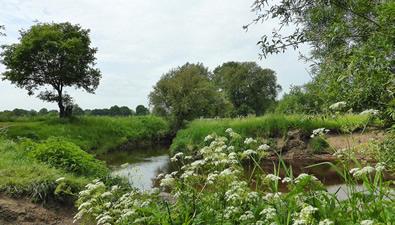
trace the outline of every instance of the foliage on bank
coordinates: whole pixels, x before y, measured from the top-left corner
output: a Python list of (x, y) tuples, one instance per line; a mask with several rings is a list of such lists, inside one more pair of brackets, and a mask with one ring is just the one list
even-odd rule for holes
[[(320, 225), (353, 224), (369, 225), (378, 224), (389, 224), (395, 220), (395, 196), (390, 186), (392, 182), (383, 180), (383, 175), (387, 168), (385, 163), (378, 163), (374, 165), (363, 165), (356, 161), (351, 152), (347, 154), (343, 151), (334, 153), (342, 164), (338, 167), (332, 166), (338, 171), (344, 182), (347, 191), (346, 200), (342, 199), (335, 193), (328, 192), (322, 183), (315, 176), (303, 173), (298, 175), (292, 173), (292, 169), (287, 167), (281, 162), (275, 166), (273, 175), (262, 169), (259, 162), (267, 156), (272, 146), (264, 144), (253, 138), (244, 138), (239, 134), (228, 128), (225, 136), (209, 135), (204, 138), (203, 147), (193, 155), (178, 153), (171, 160), (179, 163), (179, 169), (169, 174), (159, 174), (160, 189), (155, 189), (152, 193), (142, 192), (135, 190), (123, 190), (116, 186), (108, 186), (99, 180), (94, 181), (88, 185), (86, 189), (79, 194), (78, 209), (75, 219), (80, 222), (93, 221), (97, 224), (121, 225), (132, 224), (236, 224), (245, 225), (249, 224), (260, 225), (268, 224), (289, 225)], [(169, 196), (165, 198), (161, 197), (160, 190), (169, 192)], [(280, 167), (286, 174), (280, 178), (279, 172)], [(362, 185), (363, 191), (359, 190), (358, 184)], [(250, 162), (246, 168), (245, 162)]]
[(228, 119), (210, 119), (194, 120), (184, 129), (178, 132), (171, 146), (171, 153), (190, 151), (197, 149), (203, 138), (213, 132), (223, 136), (225, 128), (231, 128), (244, 137), (264, 137), (269, 138), (278, 137), (282, 137), (291, 129), (299, 129), (308, 134), (312, 132), (315, 129), (323, 127), (331, 130), (331, 132), (337, 133), (348, 132), (364, 128), (370, 121), (369, 116), (363, 115), (354, 115), (352, 114), (332, 117), (299, 115), (280, 115), (271, 114), (260, 117), (255, 117)]
[(45, 140), (50, 137), (61, 137), (77, 145), (82, 149), (97, 154), (104, 153), (126, 142), (132, 142), (138, 144), (153, 144), (159, 141), (168, 135), (169, 127), (168, 122), (159, 117), (151, 116), (127, 117), (101, 117), (86, 116), (70, 119), (64, 119), (52, 118), (37, 121), (33, 119), (32, 121), (26, 120), (22, 122), (6, 122), (0, 123), (0, 127), (7, 127), (7, 137), (15, 140), (21, 137), (29, 138), (33, 140)]

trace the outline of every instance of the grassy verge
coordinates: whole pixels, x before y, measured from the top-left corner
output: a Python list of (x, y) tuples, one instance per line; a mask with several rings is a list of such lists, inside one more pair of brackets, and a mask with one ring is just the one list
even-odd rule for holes
[(123, 143), (130, 141), (136, 143), (150, 144), (158, 141), (167, 135), (169, 130), (169, 126), (167, 122), (161, 118), (152, 116), (132, 117), (101, 117), (85, 116), (87, 117), (74, 118), (70, 120), (63, 120), (56, 118), (51, 118), (44, 120), (27, 120), (11, 122), (4, 122), (0, 123), (0, 127), (6, 127), (7, 131), (6, 133), (7, 137), (15, 140), (21, 137), (29, 138), (36, 141), (45, 140), (50, 137), (62, 137), (76, 144), (84, 150), (99, 154), (104, 153), (111, 149), (116, 147)]
[(352, 115), (348, 115), (338, 116), (334, 118), (322, 117), (313, 117), (301, 115), (267, 115), (262, 117), (258, 117), (234, 119), (223, 119), (197, 120), (193, 121), (184, 129), (178, 132), (171, 146), (171, 151), (173, 154), (177, 152), (182, 152), (186, 150), (195, 150), (204, 138), (206, 136), (213, 133), (220, 135), (224, 135), (226, 129), (231, 128), (243, 137), (282, 137), (289, 129), (300, 129), (310, 134), (315, 129), (323, 127), (331, 130), (331, 132), (348, 132), (364, 128), (366, 124), (370, 121), (368, 116)]
[[(0, 137), (0, 191), (14, 197), (19, 197), (26, 196), (36, 201), (45, 201), (49, 199), (66, 200), (75, 198), (75, 194), (85, 186), (87, 182), (94, 178), (80, 176), (78, 177), (73, 174), (60, 169), (53, 168), (43, 163), (38, 162), (27, 156), (27, 153), (21, 145), (11, 140), (8, 140)], [(63, 177), (64, 180), (56, 182), (56, 180)]]

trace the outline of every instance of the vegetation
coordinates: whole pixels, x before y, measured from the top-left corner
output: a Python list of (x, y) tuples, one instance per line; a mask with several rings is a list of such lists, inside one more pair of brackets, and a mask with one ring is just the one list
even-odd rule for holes
[(149, 94), (150, 104), (153, 108), (153, 113), (157, 114), (157, 115), (170, 117), (174, 122), (176, 129), (180, 128), (185, 120), (192, 120), (201, 117), (212, 117), (221, 115), (225, 112), (226, 106), (226, 101), (216, 89), (209, 79), (210, 75), (208, 69), (203, 66), (203, 64), (191, 64), (187, 63), (187, 64), (172, 70), (162, 76), (155, 86), (153, 91)]
[[(329, 193), (318, 179), (312, 175), (302, 173), (296, 177), (293, 172), (281, 163), (275, 167), (275, 174), (269, 174), (261, 168), (259, 162), (268, 155), (267, 151), (270, 146), (260, 144), (257, 140), (250, 138), (244, 139), (231, 129), (226, 129), (226, 136), (210, 135), (205, 138), (203, 147), (197, 152), (199, 159), (194, 155), (176, 154), (172, 159), (180, 164), (179, 169), (169, 174), (159, 174), (160, 189), (170, 191), (169, 201), (161, 199), (159, 189), (150, 194), (137, 191), (127, 191), (114, 187), (107, 187), (100, 181), (95, 181), (87, 186), (86, 190), (80, 193), (78, 203), (79, 211), (74, 218), (79, 221), (94, 221), (98, 224), (215, 224), (315, 224), (323, 225), (334, 224), (389, 224), (395, 220), (395, 199), (390, 187), (392, 181), (383, 181), (383, 173), (386, 169), (385, 164), (379, 163), (374, 166), (367, 165), (363, 166), (356, 161), (357, 167), (350, 167), (350, 158), (344, 159), (344, 170), (338, 170), (348, 188), (347, 200), (343, 200), (335, 193)], [(247, 159), (251, 163), (249, 168), (254, 167), (248, 173), (244, 165)], [(278, 173), (279, 169), (286, 170), (286, 176), (280, 177)], [(364, 191), (360, 192), (357, 188), (358, 183), (362, 184)], [(280, 192), (280, 186), (285, 186), (285, 192)]]
[(51, 137), (58, 137), (63, 138), (75, 144), (84, 150), (96, 154), (102, 154), (127, 142), (144, 145), (149, 145), (158, 142), (168, 134), (169, 130), (169, 125), (164, 119), (153, 116), (129, 117), (99, 117), (86, 116), (77, 118), (66, 119), (51, 118), (43, 120), (37, 120), (17, 122), (10, 122), (0, 123), (0, 126), (7, 127), (7, 137), (15, 140), (21, 137), (29, 138), (35, 140), (45, 140)]
[(16, 44), (5, 45), (1, 54), (2, 62), (6, 67), (6, 71), (2, 74), (4, 79), (8, 80), (19, 87), (27, 90), (29, 95), (33, 95), (34, 91), (42, 87), (50, 86), (53, 90), (46, 90), (39, 93), (38, 97), (44, 101), (55, 102), (58, 104), (60, 117), (71, 115), (72, 109), (71, 107), (72, 99), (65, 91), (66, 87), (82, 88), (89, 93), (93, 93), (98, 86), (101, 75), (99, 70), (93, 67), (95, 64), (95, 54), (98, 49), (90, 47), (91, 42), (89, 36), (89, 30), (83, 29), (78, 25), (73, 25), (69, 23), (39, 23), (32, 26), (29, 30), (20, 32), (20, 42)]
[(289, 129), (299, 129), (309, 134), (315, 129), (324, 127), (334, 133), (342, 133), (363, 129), (368, 122), (369, 124), (369, 116), (353, 115), (346, 115), (333, 118), (329, 117), (318, 117), (302, 115), (276, 115), (272, 114), (261, 117), (257, 117), (234, 119), (218, 119), (196, 120), (192, 122), (184, 129), (179, 131), (172, 143), (171, 148), (171, 153), (174, 154), (178, 152), (190, 152), (197, 149), (203, 138), (211, 133), (215, 133), (219, 135), (223, 135), (226, 128), (231, 128), (243, 137), (255, 137), (253, 138), (264, 137), (268, 138), (275, 137), (283, 138)]
[(64, 170), (78, 175), (82, 175), (96, 177), (103, 177), (107, 175), (109, 171), (108, 170), (104, 163), (96, 159), (91, 155), (87, 153), (81, 149), (76, 145), (61, 138), (50, 137), (46, 140), (36, 144), (34, 142), (30, 142), (28, 148), (31, 149), (28, 153), (28, 156), (39, 161), (49, 165), (52, 167)]
[(147, 108), (143, 105), (139, 105), (137, 106), (135, 111), (137, 116), (147, 115), (151, 113), (150, 112), (148, 108)]
[[(262, 55), (284, 52), (288, 48), (296, 48), (302, 44), (307, 44), (312, 48), (311, 55), (303, 57), (313, 64), (312, 73), (314, 77), (309, 90), (317, 101), (322, 101), (321, 109), (325, 109), (334, 102), (345, 101), (354, 111), (359, 112), (370, 108), (377, 109), (383, 112), (390, 110), (391, 112), (381, 114), (393, 122), (393, 113), (395, 86), (394, 78), (395, 24), (394, 14), (395, 10), (395, 4), (392, 0), (378, 1), (361, 1), (357, 0), (341, 1), (312, 1), (308, 0), (296, 1), (288, 0), (277, 3), (269, 4), (267, 0), (263, 1), (255, 1), (254, 10), (258, 15), (255, 22), (265, 21), (269, 19), (274, 19), (279, 22), (280, 29), (275, 31), (270, 35), (264, 35), (259, 43), (262, 49)], [(281, 30), (289, 24), (295, 24), (295, 32)]]
[[(57, 169), (41, 163), (39, 161), (33, 160), (28, 156), (28, 152), (29, 148), (16, 142), (0, 137), (0, 191), (15, 197), (19, 197), (26, 196), (35, 201), (40, 201), (57, 200), (62, 201), (68, 199), (75, 199), (76, 195), (93, 177), (82, 176), (67, 172), (61, 169)], [(60, 178), (62, 178), (62, 182), (57, 181)]]
[(275, 73), (273, 70), (267, 69), (263, 69), (254, 62), (227, 62), (216, 68), (213, 72), (213, 81), (225, 94), (227, 98), (232, 103), (234, 110), (230, 115), (237, 116), (246, 116), (249, 114), (262, 115), (275, 101), (278, 91), (282, 89), (277, 83)]

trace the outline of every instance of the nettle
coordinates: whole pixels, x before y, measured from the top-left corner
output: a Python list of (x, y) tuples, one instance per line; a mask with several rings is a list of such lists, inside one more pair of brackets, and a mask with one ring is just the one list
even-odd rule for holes
[[(387, 224), (395, 219), (395, 213), (394, 197), (390, 191), (389, 183), (382, 180), (382, 173), (385, 168), (383, 164), (372, 166), (354, 168), (350, 171), (346, 170), (343, 175), (350, 192), (347, 200), (340, 201), (335, 194), (328, 193), (322, 183), (315, 176), (303, 173), (293, 177), (291, 170), (284, 166), (287, 176), (279, 177), (280, 164), (275, 170), (275, 174), (268, 174), (261, 168), (261, 160), (267, 157), (270, 146), (259, 142), (252, 138), (243, 139), (231, 129), (226, 129), (226, 136), (208, 135), (204, 140), (205, 146), (192, 156), (177, 152), (170, 160), (179, 164), (179, 168), (171, 173), (157, 175), (161, 185), (150, 192), (120, 189), (116, 186), (106, 187), (101, 181), (97, 180), (87, 186), (86, 190), (82, 191), (78, 201), (79, 211), (75, 219), (81, 221), (94, 221), (98, 224), (110, 225), (115, 224), (254, 224), (317, 224), (321, 225), (338, 224)], [(357, 190), (356, 185), (360, 181), (365, 188), (362, 192)], [(280, 192), (280, 185), (284, 187)]]

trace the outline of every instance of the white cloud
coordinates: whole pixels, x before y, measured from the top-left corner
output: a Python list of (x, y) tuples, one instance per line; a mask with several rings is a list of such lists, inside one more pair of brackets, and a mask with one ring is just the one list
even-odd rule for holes
[[(95, 96), (76, 90), (70, 89), (70, 93), (75, 97), (77, 103), (84, 108), (105, 107), (117, 104), (133, 107), (139, 104), (147, 104), (147, 97), (153, 86), (163, 73), (186, 62), (202, 62), (211, 69), (227, 61), (257, 61), (261, 66), (272, 68), (277, 72), (279, 82), (286, 91), (290, 84), (301, 84), (310, 79), (304, 68), (308, 67), (298, 60), (297, 53), (292, 51), (262, 60), (258, 58), (259, 48), (256, 44), (262, 34), (270, 32), (275, 27), (275, 23), (258, 24), (247, 32), (243, 31), (242, 26), (250, 22), (254, 17), (254, 13), (250, 12), (252, 1), (240, 0), (192, 0), (188, 1), (176, 0), (157, 1), (151, 0), (117, 0), (109, 1), (87, 0), (34, 0), (30, 1), (8, 0), (3, 0), (0, 10), (0, 24), (6, 24), (7, 37), (0, 41), (4, 43), (11, 43), (17, 40), (19, 29), (28, 29), (37, 20), (43, 22), (61, 22), (68, 21), (81, 24), (85, 28), (91, 29), (91, 36), (93, 45), (98, 47), (97, 63), (103, 74), (103, 78)], [(25, 108), (32, 108), (37, 109), (44, 107), (56, 108), (56, 104), (47, 104), (26, 95), (26, 91), (20, 90), (6, 82), (0, 82), (0, 109)], [(0, 64), (0, 72), (5, 69)]]

